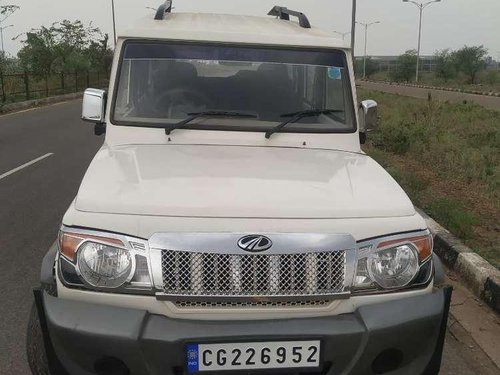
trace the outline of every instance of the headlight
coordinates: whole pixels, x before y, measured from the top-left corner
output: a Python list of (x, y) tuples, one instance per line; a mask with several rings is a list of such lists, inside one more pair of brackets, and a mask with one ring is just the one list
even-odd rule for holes
[(418, 255), (416, 249), (409, 244), (399, 246), (373, 252), (368, 259), (368, 271), (370, 276), (377, 284), (386, 289), (403, 287), (409, 284), (417, 274), (419, 267)]
[(131, 274), (132, 268), (132, 259), (129, 250), (110, 246), (103, 244), (88, 241), (81, 245), (78, 251), (77, 264), (81, 275), (84, 280), (94, 287), (111, 288), (116, 288), (124, 284)]
[(59, 275), (64, 284), (69, 287), (82, 287), (90, 289), (123, 291), (137, 293), (152, 292), (152, 285), (149, 264), (149, 249), (147, 241), (125, 236), (92, 231), (63, 228), (60, 233), (59, 240), (59, 250), (61, 255), (59, 263)]
[[(394, 236), (390, 238), (370, 241), (366, 243), (362, 243), (358, 251), (358, 259), (357, 270), (353, 287), (353, 291), (365, 291), (381, 289), (400, 289), (411, 285), (416, 279), (420, 279), (419, 271), (421, 270), (421, 266), (429, 260), (432, 254), (432, 237), (427, 230), (424, 235), (408, 237), (402, 236)], [(426, 267), (426, 273), (430, 268)]]

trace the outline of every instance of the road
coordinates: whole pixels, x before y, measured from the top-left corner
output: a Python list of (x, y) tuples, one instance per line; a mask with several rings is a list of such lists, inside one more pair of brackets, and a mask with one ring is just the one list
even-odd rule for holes
[[(0, 263), (0, 293), (2, 300), (0, 307), (0, 375), (18, 375), (29, 374), (25, 356), (25, 331), (32, 300), (31, 290), (38, 284), (39, 269), (43, 255), (55, 239), (62, 216), (75, 195), (82, 177), (90, 161), (104, 140), (93, 135), (93, 127), (79, 120), (81, 101), (73, 101), (0, 117), (0, 253), (4, 257)], [(482, 370), (485, 360), (476, 350), (472, 353), (470, 344), (448, 335), (442, 374), (466, 375), (489, 374)], [(22, 168), (17, 168), (43, 156), (44, 158)]]
[(82, 177), (88, 164), (104, 140), (94, 136), (92, 126), (79, 120), (81, 102), (76, 101), (0, 117), (0, 175), (43, 155), (54, 153), (48, 157), (0, 180), (0, 253), (4, 257), (0, 264), (0, 293), (2, 300), (0, 308), (0, 374), (29, 374), (25, 358), (25, 331), (32, 298), (31, 290), (38, 284), (40, 264), (45, 252), (55, 239), (63, 215), (76, 193)]
[(500, 97), (487, 96), (449, 91), (438, 90), (434, 89), (426, 89), (406, 86), (392, 85), (380, 82), (372, 82), (360, 81), (355, 83), (362, 88), (372, 90), (374, 90), (418, 98), (427, 99), (429, 92), (431, 93), (433, 98), (442, 101), (446, 101), (459, 103), (464, 101), (473, 102), (491, 110), (500, 111)]

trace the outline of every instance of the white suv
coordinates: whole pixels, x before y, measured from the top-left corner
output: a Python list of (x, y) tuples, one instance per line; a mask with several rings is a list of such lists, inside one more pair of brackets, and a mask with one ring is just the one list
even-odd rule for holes
[(193, 374), (197, 373), (380, 374), (436, 374), (439, 370), (451, 290), (436, 283), (441, 277), (429, 229), (397, 182), (359, 148), (377, 121), (377, 103), (368, 100), (357, 106), (351, 52), (347, 44), (311, 26), (305, 14), (275, 6), (267, 17), (208, 14), (173, 14), (170, 1), (160, 7), (155, 19), (146, 19), (118, 39), (109, 92), (88, 89), (84, 96), (83, 119), (94, 122), (96, 134), (105, 133), (105, 142), (89, 167), (77, 195), (63, 218), (58, 240), (45, 257), (28, 332), (28, 358), (34, 374)]

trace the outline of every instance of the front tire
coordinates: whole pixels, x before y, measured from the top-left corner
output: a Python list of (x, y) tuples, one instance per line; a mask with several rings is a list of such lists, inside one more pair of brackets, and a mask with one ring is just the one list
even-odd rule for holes
[(48, 363), (45, 348), (42, 330), (36, 306), (33, 304), (30, 312), (30, 316), (27, 331), (27, 340), (26, 342), (27, 358), (29, 366), (33, 375), (49, 375), (48, 367)]

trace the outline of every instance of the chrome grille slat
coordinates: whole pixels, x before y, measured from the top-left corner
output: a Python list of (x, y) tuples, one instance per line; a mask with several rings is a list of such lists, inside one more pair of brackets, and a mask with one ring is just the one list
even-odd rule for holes
[(345, 285), (346, 263), (346, 251), (335, 251), (272, 255), (255, 254), (249, 255), (238, 255), (170, 250), (161, 250), (163, 285), (163, 294), (175, 297), (189, 296), (204, 297), (259, 297), (288, 296), (300, 297), (334, 295), (343, 293)]

